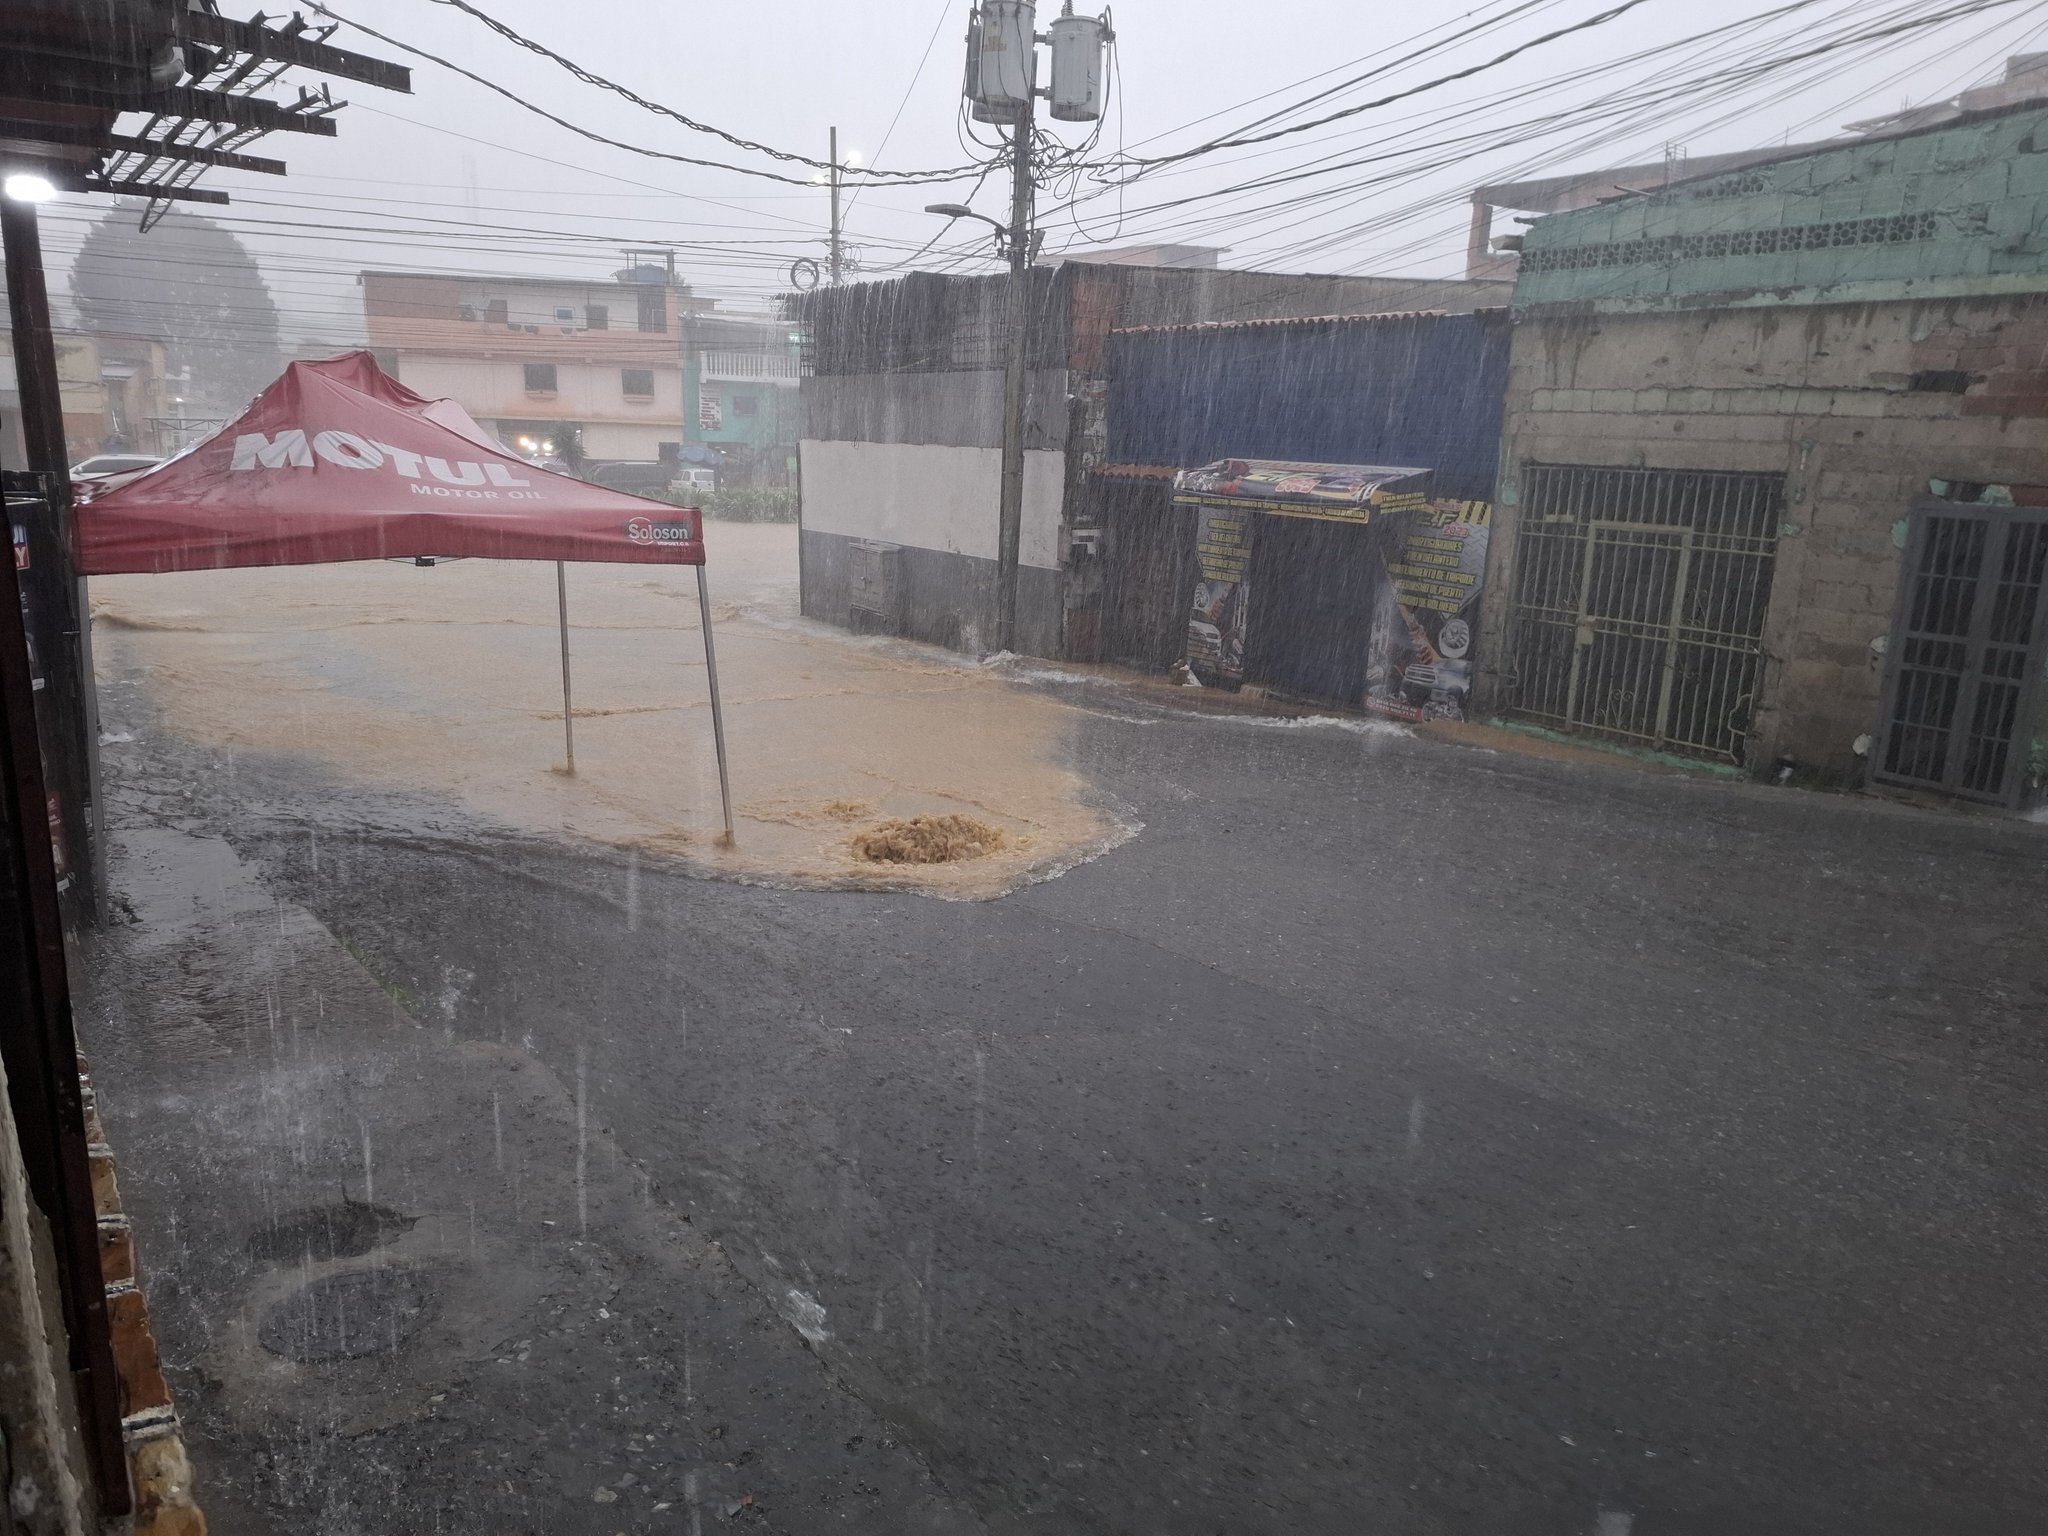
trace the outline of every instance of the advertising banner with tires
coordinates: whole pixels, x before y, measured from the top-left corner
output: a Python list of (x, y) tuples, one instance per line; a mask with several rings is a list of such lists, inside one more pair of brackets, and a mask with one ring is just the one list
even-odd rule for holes
[(1246, 578), (1251, 546), (1251, 520), (1246, 514), (1210, 508), (1198, 512), (1196, 547), (1198, 574), (1188, 626), (1187, 659), (1191, 671), (1205, 684), (1235, 685), (1243, 681), (1249, 591)]
[(1491, 505), (1485, 502), (1434, 501), (1406, 516), (1407, 526), (1378, 558), (1383, 586), (1376, 601), (1367, 663), (1364, 707), (1371, 712), (1405, 720), (1466, 719), (1472, 683), (1471, 651), (1490, 535)]

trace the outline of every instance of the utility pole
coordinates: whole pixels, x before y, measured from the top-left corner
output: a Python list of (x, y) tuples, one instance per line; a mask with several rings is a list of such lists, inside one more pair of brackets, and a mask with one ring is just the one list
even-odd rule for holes
[(836, 286), (841, 282), (842, 274), (841, 196), (842, 172), (839, 153), (837, 127), (830, 128), (829, 148), (830, 170), (830, 213), (829, 282)]
[(1024, 478), (1024, 431), (1033, 191), (1031, 146), (1034, 116), (1032, 95), (1027, 93), (1015, 112), (1012, 149), (1012, 200), (1007, 240), (1010, 278), (999, 508), (997, 649), (1014, 651)]
[[(28, 522), (29, 567), (10, 566), (0, 584), (0, 907), (7, 913), (0, 942), (0, 1066), (19, 1133), (29, 1198), (47, 1218), (71, 1378), (103, 1514), (121, 1514), (132, 1509), (94, 1207), (65, 955), (65, 931), (84, 919), (97, 922), (101, 884), (90, 861), (104, 851), (104, 839), (89, 835), (86, 813), (97, 810), (97, 719), (88, 649), (80, 657), (86, 593), (71, 569), (68, 455), (34, 199), (12, 186), (0, 191), (0, 232), (28, 468), (38, 478), (40, 511), (30, 516), (22, 501), (5, 507)], [(40, 631), (42, 679), (31, 676), (29, 628)], [(61, 796), (61, 824), (53, 825), (51, 793)], [(46, 198), (49, 182), (24, 174), (8, 181), (39, 182)], [(60, 886), (59, 852), (73, 879)]]
[[(1010, 152), (1012, 183), (1010, 218), (1003, 232), (1009, 271), (1009, 282), (999, 499), (996, 648), (1015, 650), (1025, 458), (1024, 444), (1031, 267), (1037, 243), (1033, 233), (1033, 153), (1035, 97), (1046, 96), (1053, 119), (1078, 122), (1099, 121), (1104, 109), (1104, 58), (1113, 38), (1106, 16), (1076, 16), (1069, 0), (1043, 36), (1035, 31), (1036, 0), (975, 0), (970, 9), (964, 92), (978, 121), (1011, 124)], [(927, 211), (953, 218), (972, 217), (998, 222), (961, 204), (934, 204)], [(1042, 90), (1037, 83), (1037, 47), (1042, 41), (1050, 53), (1049, 84)]]

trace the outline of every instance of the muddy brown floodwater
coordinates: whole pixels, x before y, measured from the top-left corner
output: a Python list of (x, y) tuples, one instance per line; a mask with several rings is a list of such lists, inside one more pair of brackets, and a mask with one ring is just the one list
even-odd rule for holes
[[(395, 561), (94, 579), (91, 587), (95, 645), (102, 674), (140, 677), (164, 727), (197, 743), (226, 750), (300, 755), (365, 786), (457, 796), (483, 820), (522, 834), (583, 839), (683, 858), (711, 873), (766, 883), (988, 897), (1067, 868), (1127, 837), (1130, 827), (1098, 805), (1063, 757), (1070, 710), (967, 659), (900, 643), (857, 639), (798, 619), (795, 528), (712, 522), (707, 529), (714, 622), (738, 829), (737, 847), (720, 846), (721, 818), (694, 572), (682, 567), (570, 565), (568, 583), (574, 682), (575, 773), (566, 772), (554, 570), (544, 563), (467, 560), (423, 568)], [(935, 863), (874, 862), (856, 853), (856, 838), (879, 823), (913, 817), (972, 817), (1000, 831), (977, 856)]]

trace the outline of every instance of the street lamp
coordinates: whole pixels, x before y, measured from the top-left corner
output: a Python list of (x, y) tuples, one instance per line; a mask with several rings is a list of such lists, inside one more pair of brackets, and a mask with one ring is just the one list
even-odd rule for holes
[(39, 203), (48, 201), (55, 197), (57, 189), (47, 177), (35, 173), (20, 172), (7, 175), (0, 187), (9, 200), (27, 203)]
[(996, 218), (978, 212), (963, 204), (951, 203), (926, 205), (924, 212), (952, 219), (971, 218), (988, 224), (996, 231), (999, 255), (1009, 235), (1009, 227)]

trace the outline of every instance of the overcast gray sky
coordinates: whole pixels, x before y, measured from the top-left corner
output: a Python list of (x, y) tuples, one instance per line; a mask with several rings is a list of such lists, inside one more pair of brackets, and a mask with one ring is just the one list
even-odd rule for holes
[[(1211, 153), (1116, 186), (1108, 175), (1073, 174), (1040, 194), (1049, 251), (1171, 238), (1230, 247), (1228, 266), (1452, 276), (1461, 270), (1468, 189), (1487, 181), (1662, 157), (1668, 143), (1693, 154), (1829, 135), (1842, 122), (1945, 96), (1997, 74), (2007, 54), (2048, 46), (2048, 6), (2013, 0), (1915, 35), (1760, 77), (1627, 106), (1629, 96), (1785, 58), (1845, 27), (1959, 9), (1968, 0), (1638, 1), (1626, 14), (1451, 85), (1261, 146)], [(291, 162), (288, 179), (211, 171), (205, 183), (237, 198), (221, 215), (262, 260), (284, 317), (284, 336), (348, 342), (360, 336), (354, 272), (366, 266), (588, 275), (611, 271), (624, 244), (674, 244), (687, 279), (738, 307), (767, 301), (796, 256), (823, 254), (826, 192), (664, 162), (586, 141), (457, 76), (344, 25), (334, 41), (414, 67), (410, 98), (346, 84), (336, 140), (274, 135), (259, 148)], [(748, 138), (821, 158), (835, 123), (844, 148), (893, 169), (953, 167), (991, 158), (990, 149), (962, 139), (959, 110), (966, 0), (891, 0), (865, 5), (779, 0), (725, 6), (478, 0), (502, 22), (648, 97)], [(1501, 0), (1461, 7), (1328, 0), (1128, 0), (1116, 10), (1118, 78), (1092, 160), (1185, 149), (1376, 69), (1299, 116), (1319, 115), (1471, 66), (1622, 0)], [(582, 83), (436, 0), (334, 0), (339, 13), (494, 78), (524, 98), (612, 137), (680, 153), (808, 174), (726, 146)], [(922, 205), (969, 195), (968, 183), (850, 192), (846, 226), (865, 276), (892, 269), (937, 235), (917, 265), (976, 271), (989, 254), (974, 226), (945, 231)], [(48, 210), (49, 266), (63, 268), (100, 200), (73, 199)], [(1248, 191), (1245, 182), (1377, 156), (1366, 164)], [(1631, 63), (1630, 56), (1719, 26), (1721, 37)], [(974, 204), (1000, 214), (1005, 184), (993, 174)], [(1071, 147), (1086, 142), (1083, 125), (1048, 124)]]

